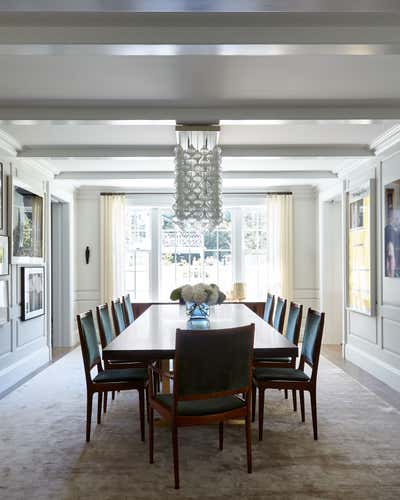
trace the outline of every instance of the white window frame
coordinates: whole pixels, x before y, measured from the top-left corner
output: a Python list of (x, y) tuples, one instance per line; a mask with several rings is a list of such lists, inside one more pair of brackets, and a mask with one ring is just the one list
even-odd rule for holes
[[(152, 302), (160, 302), (160, 281), (161, 249), (160, 226), (161, 213), (163, 209), (171, 209), (173, 202), (173, 195), (164, 193), (160, 194), (149, 194), (139, 193), (131, 196), (127, 196), (127, 202), (129, 206), (133, 206), (138, 208), (145, 208), (150, 210), (150, 222), (151, 244), (150, 261), (149, 284), (150, 295), (148, 300)], [(224, 208), (231, 211), (232, 215), (232, 238), (231, 242), (232, 264), (232, 282), (243, 281), (244, 259), (242, 229), (242, 211), (243, 207), (260, 206), (265, 205), (266, 194), (258, 194), (238, 195), (224, 195)]]

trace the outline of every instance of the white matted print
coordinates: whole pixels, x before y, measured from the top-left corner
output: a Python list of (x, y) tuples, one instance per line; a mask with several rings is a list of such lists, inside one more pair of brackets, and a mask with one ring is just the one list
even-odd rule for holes
[(44, 314), (44, 288), (45, 284), (44, 279), (44, 267), (22, 267), (22, 320), (28, 320), (40, 316)]
[(8, 238), (7, 236), (0, 236), (0, 275), (8, 275), (9, 273), (9, 268), (8, 247), (9, 243)]
[(0, 280), (0, 325), (1, 325), (8, 322), (9, 320), (9, 281), (7, 280)]

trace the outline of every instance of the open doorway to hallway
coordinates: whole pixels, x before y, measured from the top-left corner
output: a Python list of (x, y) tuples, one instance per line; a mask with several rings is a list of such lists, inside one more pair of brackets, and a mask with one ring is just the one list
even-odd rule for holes
[(70, 207), (68, 203), (52, 197), (51, 204), (51, 303), (50, 311), (51, 313), (51, 333), (52, 361), (57, 360), (72, 349), (71, 334), (72, 336), (71, 285), (71, 266), (70, 243), (71, 234), (70, 227), (71, 222), (70, 217)]
[(328, 320), (325, 325), (324, 340), (324, 344), (341, 346), (343, 342), (343, 292), (344, 288), (343, 279), (343, 259), (342, 254), (343, 250), (342, 235), (342, 203), (340, 195), (329, 200), (322, 202), (320, 206), (320, 284), (321, 308), (325, 313)]

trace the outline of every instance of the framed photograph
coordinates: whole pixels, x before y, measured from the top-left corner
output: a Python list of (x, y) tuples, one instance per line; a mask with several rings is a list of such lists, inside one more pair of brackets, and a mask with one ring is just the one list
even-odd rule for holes
[(12, 263), (17, 264), (38, 264), (43, 263), (43, 229), (44, 201), (43, 194), (36, 192), (22, 183), (14, 178), (11, 184), (12, 218), (11, 224), (12, 230), (11, 241), (12, 239)]
[(384, 249), (385, 277), (392, 278), (400, 278), (400, 179), (384, 186), (385, 207), (384, 240)]
[(358, 189), (347, 193), (347, 212), (348, 216), (347, 231), (347, 305), (348, 309), (368, 315), (373, 315), (375, 311), (375, 253), (373, 243), (374, 239), (372, 234), (375, 230), (375, 181), (372, 179)]
[(4, 231), (5, 229), (5, 223), (4, 219), (5, 207), (6, 203), (5, 202), (5, 185), (4, 170), (4, 166), (2, 162), (0, 162), (0, 231)]
[(0, 236), (0, 275), (8, 275), (9, 273), (9, 267), (8, 248), (8, 237), (4, 236)]
[(22, 319), (24, 321), (44, 315), (44, 290), (45, 286), (44, 275), (44, 267), (23, 267), (22, 270)]
[(0, 326), (8, 322), (9, 320), (9, 281), (7, 280), (0, 280)]

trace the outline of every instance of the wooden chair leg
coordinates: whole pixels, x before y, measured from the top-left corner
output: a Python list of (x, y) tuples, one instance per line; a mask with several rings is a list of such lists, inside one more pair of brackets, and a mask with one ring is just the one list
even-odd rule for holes
[(296, 412), (297, 410), (297, 399), (296, 390), (292, 390), (293, 407), (293, 411)]
[(223, 450), (223, 440), (224, 424), (225, 423), (221, 422), (219, 424), (219, 449), (222, 450)]
[(252, 385), (252, 422), (256, 421), (255, 420), (256, 404), (256, 387), (254, 383)]
[(179, 465), (178, 444), (178, 433), (176, 424), (174, 423), (172, 426), (172, 440), (173, 450), (174, 472), (174, 480), (175, 484), (174, 485), (175, 489), (179, 489)]
[(286, 388), (284, 391), (284, 395), (285, 399), (288, 399), (288, 391)]
[(301, 416), (302, 422), (305, 422), (305, 414), (304, 397), (304, 390), (300, 390), (299, 392), (300, 398)]
[(252, 473), (252, 462), (251, 441), (251, 426), (250, 415), (247, 415), (246, 420), (246, 445), (247, 461), (247, 465), (248, 473)]
[(152, 464), (154, 463), (154, 412), (152, 407), (150, 407), (149, 410), (149, 463)]
[(90, 442), (91, 421), (92, 415), (93, 394), (94, 393), (88, 393), (87, 396), (87, 405), (86, 426), (86, 442)]
[(104, 395), (103, 408), (103, 412), (106, 413), (107, 411), (107, 406), (108, 392), (105, 392)]
[(261, 441), (263, 438), (263, 430), (264, 410), (265, 389), (259, 387), (259, 440)]
[(101, 424), (101, 420), (102, 404), (103, 393), (102, 392), (98, 392), (98, 403), (97, 420), (97, 424)]
[(316, 394), (316, 390), (314, 389), (310, 391), (311, 408), (312, 414), (312, 418), (313, 430), (314, 440), (318, 440), (318, 434), (317, 415)]
[(148, 387), (146, 387), (145, 392), (146, 406), (146, 410), (147, 420), (149, 423), (149, 413), (150, 409), (149, 402), (149, 394)]
[(112, 391), (112, 399), (114, 402), (115, 398), (115, 391)]
[(144, 443), (145, 439), (145, 427), (144, 406), (144, 389), (140, 389), (138, 390), (139, 394), (139, 403), (140, 419), (140, 423), (141, 439)]

